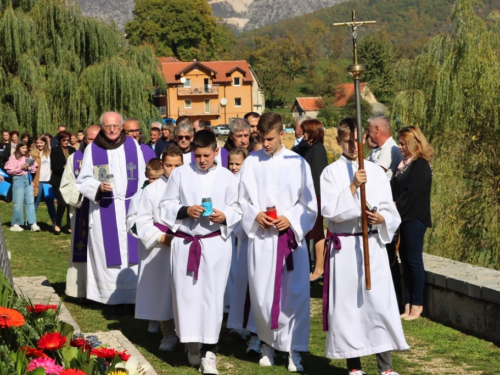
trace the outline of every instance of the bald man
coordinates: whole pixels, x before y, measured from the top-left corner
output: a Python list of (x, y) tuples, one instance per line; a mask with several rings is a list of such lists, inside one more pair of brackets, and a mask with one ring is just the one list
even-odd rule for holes
[(147, 145), (141, 142), (141, 137), (139, 121), (134, 118), (128, 118), (124, 120), (123, 129), (126, 135), (132, 138), (138, 142), (140, 146), (146, 165), (149, 161), (149, 160), (156, 157), (155, 152)]

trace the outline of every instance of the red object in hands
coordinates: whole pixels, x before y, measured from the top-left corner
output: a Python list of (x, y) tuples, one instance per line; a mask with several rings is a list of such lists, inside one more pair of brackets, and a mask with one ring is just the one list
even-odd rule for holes
[(277, 220), (278, 219), (277, 215), (277, 211), (275, 207), (276, 206), (271, 206), (266, 208), (266, 215), (273, 219), (273, 220)]

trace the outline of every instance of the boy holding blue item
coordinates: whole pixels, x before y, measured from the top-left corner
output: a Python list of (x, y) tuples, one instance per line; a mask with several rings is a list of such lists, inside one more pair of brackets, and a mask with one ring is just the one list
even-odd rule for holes
[(188, 359), (194, 366), (196, 357), (201, 358), (200, 372), (204, 374), (218, 374), (216, 363), (217, 345), (223, 318), (224, 300), (224, 293), (230, 269), (232, 248), (231, 232), (241, 219), (241, 211), (238, 201), (238, 183), (236, 177), (228, 170), (214, 162), (218, 153), (215, 135), (209, 130), (201, 130), (195, 134), (192, 144), (195, 161), (174, 170), (170, 176), (166, 189), (160, 204), (160, 218), (175, 235), (171, 243), (172, 295), (176, 333), (182, 343), (202, 343), (200, 353), (197, 345), (189, 345)]

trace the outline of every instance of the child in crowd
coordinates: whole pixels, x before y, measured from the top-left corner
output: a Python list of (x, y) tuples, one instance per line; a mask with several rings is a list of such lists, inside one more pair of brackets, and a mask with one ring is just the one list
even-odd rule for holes
[(302, 157), (284, 147), (281, 142), (283, 137), (283, 119), (278, 113), (268, 112), (260, 117), (257, 127), (263, 144), (263, 149), (255, 152), (247, 158), (241, 171), (241, 180), (239, 190), (239, 200), (243, 213), (242, 226), (248, 237), (248, 273), (250, 302), (259, 338), (262, 342), (260, 366), (270, 366), (274, 365), (275, 349), (289, 353), (288, 371), (293, 372), (304, 371), (299, 351), (308, 351), (310, 320), (310, 293), (308, 253), (305, 236), (313, 227), (317, 214), (317, 204), (310, 167)]
[(162, 153), (161, 169), (163, 174), (156, 182), (145, 188), (139, 202), (139, 207), (136, 220), (137, 233), (144, 246), (140, 260), (137, 292), (135, 317), (139, 319), (147, 319), (160, 322), (160, 327), (163, 337), (160, 344), (159, 350), (170, 351), (174, 349), (178, 340), (175, 332), (175, 328), (172, 301), (171, 260), (170, 244), (172, 236), (167, 234), (168, 229), (162, 222), (160, 218), (159, 204), (167, 185), (168, 180), (173, 170), (183, 165), (182, 151), (177, 145), (169, 145)]
[[(398, 375), (392, 370), (391, 351), (408, 349), (403, 332), (386, 250), (383, 244), (390, 242), (401, 220), (393, 200), (389, 182), (382, 168), (371, 162), (365, 161), (365, 170), (358, 169), (356, 120), (348, 118), (339, 122), (337, 141), (342, 149), (342, 155), (339, 160), (325, 168), (320, 179), (322, 201), (321, 211), (328, 224), (329, 234), (326, 241), (327, 249), (325, 264), (324, 294), (328, 296), (323, 303), (323, 320), (324, 330), (328, 332), (325, 353), (328, 358), (337, 359), (346, 358), (348, 370), (351, 375), (362, 375), (360, 357), (376, 353), (379, 374)], [(372, 281), (372, 290), (366, 291), (362, 243), (361, 210), (359, 188), (364, 183), (366, 187), (366, 201), (378, 210), (367, 211), (368, 223), (371, 227), (368, 241), (369, 245)]]
[(22, 225), (25, 223), (23, 211), (23, 207), (26, 206), (26, 221), (31, 227), (31, 231), (37, 232), (41, 230), (37, 224), (34, 202), (34, 192), (32, 184), (32, 177), (31, 173), (35, 173), (37, 169), (38, 165), (34, 159), (29, 159), (27, 142), (23, 141), (19, 141), (14, 152), (9, 158), (5, 166), (6, 171), (13, 177), (13, 213), (10, 230), (18, 232), (23, 231)]
[[(215, 162), (218, 152), (216, 137), (210, 130), (200, 130), (194, 136), (192, 147), (195, 161), (178, 168), (172, 172), (160, 204), (161, 220), (175, 233), (171, 246), (172, 292), (176, 332), (181, 342), (189, 343), (188, 361), (193, 365), (200, 361), (199, 371), (204, 374), (219, 374), (216, 365), (216, 356), (224, 309), (224, 293), (229, 273), (231, 261), (231, 232), (241, 219), (241, 212), (238, 202), (238, 181), (231, 172)], [(203, 345), (198, 353), (198, 342)]]
[(240, 171), (244, 161), (248, 155), (248, 151), (246, 148), (238, 147), (230, 151), (229, 156), (228, 165), (228, 169), (235, 175), (237, 175), (239, 171)]

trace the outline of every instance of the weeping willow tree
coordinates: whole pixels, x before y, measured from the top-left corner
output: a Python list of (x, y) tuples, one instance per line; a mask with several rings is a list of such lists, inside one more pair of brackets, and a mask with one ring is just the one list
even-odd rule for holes
[(471, 0), (457, 0), (454, 6), (452, 17), (456, 25), (452, 35), (435, 37), (419, 57), (412, 61), (404, 61), (399, 64), (397, 73), (402, 90), (395, 100), (392, 117), (400, 126), (413, 125), (421, 127), (435, 148), (436, 156), (433, 165), (434, 173), (432, 207), (434, 227), (427, 237), (429, 252), (467, 262), (500, 268), (500, 228), (499, 224), (500, 194), (500, 38), (498, 24), (483, 21), (475, 15)]
[(0, 123), (4, 129), (26, 131), (32, 134), (52, 132), (60, 125), (66, 125), (70, 129), (75, 130), (97, 122), (102, 112), (112, 110), (143, 120), (159, 117), (159, 113), (151, 103), (152, 90), (157, 86), (164, 90), (166, 85), (152, 50), (148, 47), (126, 47), (123, 36), (114, 28), (101, 21), (82, 16), (77, 3), (64, 0), (0, 0)]

